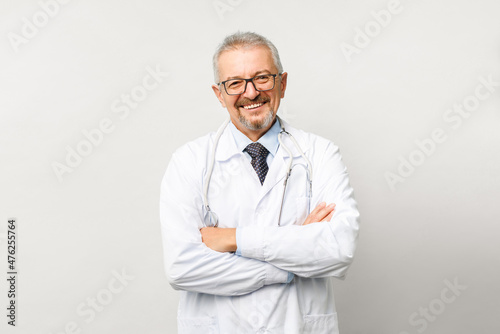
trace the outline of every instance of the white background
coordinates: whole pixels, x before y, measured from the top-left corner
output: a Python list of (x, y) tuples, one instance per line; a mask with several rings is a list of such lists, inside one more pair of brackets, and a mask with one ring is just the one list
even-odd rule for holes
[[(346, 334), (493, 333), (500, 332), (500, 232), (498, 204), (500, 197), (500, 85), (474, 108), (469, 117), (451, 122), (443, 118), (454, 105), (472, 101), (481, 77), (500, 83), (500, 3), (496, 0), (402, 0), (384, 28), (375, 22), (374, 14), (388, 9), (389, 1), (266, 1), (262, 0), (180, 1), (143, 0), (119, 1), (73, 0), (55, 7), (52, 1), (1, 0), (0, 5), (0, 255), (3, 278), (6, 272), (6, 225), (10, 216), (18, 219), (18, 292), (17, 327), (6, 326), (7, 281), (0, 279), (1, 333), (77, 333), (115, 333), (175, 333), (178, 293), (169, 287), (164, 272), (158, 208), (160, 182), (173, 151), (182, 144), (216, 129), (226, 116), (212, 92), (211, 55), (224, 36), (237, 30), (255, 31), (271, 39), (278, 48), (290, 82), (280, 112), (292, 125), (333, 140), (341, 149), (359, 205), (362, 226), (356, 258), (345, 281), (335, 282), (341, 332)], [(113, 110), (123, 94), (138, 93), (149, 68), (169, 73), (126, 116)], [(58, 177), (53, 164), (66, 164), (68, 148), (76, 150), (79, 145), (89, 153), (73, 168)], [(83, 132), (95, 129), (107, 118), (114, 128), (89, 148)], [(402, 158), (419, 163), (391, 188), (385, 177), (388, 172), (398, 174)], [(441, 128), (446, 139), (423, 155), (415, 142), (428, 140), (435, 128)], [(360, 44), (359, 30), (371, 29), (368, 44), (347, 57), (341, 46)], [(123, 272), (130, 278), (118, 293), (109, 292), (110, 282), (119, 287), (112, 272)], [(88, 302), (94, 298), (106, 302), (90, 321)], [(446, 281), (463, 286), (458, 296), (448, 289)], [(52, 17), (44, 14), (41, 3), (52, 3)], [(37, 30), (24, 27), (36, 20)], [(444, 294), (454, 302), (442, 302)]]

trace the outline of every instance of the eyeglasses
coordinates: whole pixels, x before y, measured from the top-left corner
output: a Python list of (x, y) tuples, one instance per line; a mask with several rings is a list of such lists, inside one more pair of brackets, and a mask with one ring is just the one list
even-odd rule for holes
[(243, 94), (246, 90), (248, 82), (252, 82), (256, 91), (265, 91), (272, 90), (275, 85), (275, 79), (277, 75), (281, 75), (282, 73), (276, 74), (267, 74), (259, 75), (249, 79), (232, 79), (228, 80), (218, 83), (218, 85), (223, 85), (225, 90), (228, 95), (238, 95)]

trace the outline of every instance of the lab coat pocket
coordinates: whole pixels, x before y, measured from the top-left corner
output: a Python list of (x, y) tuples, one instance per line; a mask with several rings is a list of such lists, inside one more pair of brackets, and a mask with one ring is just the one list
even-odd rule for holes
[(307, 217), (308, 215), (309, 198), (305, 196), (301, 197), (297, 197), (295, 205), (296, 211), (296, 220), (295, 224), (298, 225), (302, 225)]
[(303, 334), (338, 334), (337, 317), (337, 313), (332, 313), (328, 314), (304, 315), (304, 327)]
[(212, 317), (199, 317), (195, 318), (178, 318), (178, 334), (215, 334), (219, 333), (218, 326), (218, 322), (216, 318)]

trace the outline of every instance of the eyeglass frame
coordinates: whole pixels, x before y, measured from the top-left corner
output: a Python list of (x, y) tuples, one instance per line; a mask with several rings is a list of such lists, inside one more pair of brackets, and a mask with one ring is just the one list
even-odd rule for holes
[[(261, 92), (265, 91), (269, 91), (275, 88), (276, 80), (276, 76), (280, 76), (284, 73), (279, 73), (275, 74), (260, 74), (248, 79), (240, 78), (236, 78), (230, 79), (217, 83), (218, 86), (223, 85), (225, 91), (227, 95), (234, 96), (244, 94), (246, 91), (248, 82), (251, 82), (253, 85), (255, 90)], [(256, 78), (265, 75), (269, 75), (273, 77), (273, 87), (269, 89), (264, 90), (260, 90), (256, 88), (255, 83), (252, 81)], [(244, 80), (245, 82), (245, 86), (243, 92), (242, 92), (238, 94), (232, 94), (228, 93), (225, 83), (233, 80)]]

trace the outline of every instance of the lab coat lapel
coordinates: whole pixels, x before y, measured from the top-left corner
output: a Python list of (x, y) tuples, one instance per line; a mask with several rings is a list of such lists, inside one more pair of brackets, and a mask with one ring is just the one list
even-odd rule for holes
[[(287, 171), (290, 158), (296, 159), (300, 157), (300, 153), (295, 146), (287, 134), (282, 134), (282, 141), (292, 153), (292, 157), (290, 157), (285, 149), (280, 145), (267, 174), (264, 184), (262, 186), (260, 196), (261, 199), (272, 189), (279, 183), (284, 181)], [(216, 150), (215, 157), (217, 161), (225, 161), (236, 155), (243, 154), (237, 148), (233, 137), (229, 128), (226, 127), (223, 132)], [(304, 153), (308, 151), (308, 147), (304, 146), (305, 138), (303, 138), (303, 133), (293, 128), (286, 122), (282, 121), (286, 130), (294, 136)]]
[[(284, 133), (282, 136), (282, 142), (291, 152), (292, 154), (291, 158), (281, 143), (271, 165), (262, 188), (261, 198), (265, 196), (269, 191), (279, 183), (283, 183), (287, 172), (290, 158), (295, 159), (302, 159), (300, 152), (290, 138), (288, 134)], [(308, 147), (305, 146), (305, 138), (303, 137), (303, 133), (293, 128), (286, 122), (282, 121), (285, 128), (294, 137), (304, 154), (308, 151)]]
[(280, 147), (270, 166), (269, 165), (269, 170), (264, 183), (262, 187), (262, 197), (266, 195), (275, 185), (284, 179), (286, 171), (285, 157), (283, 155), (284, 151)]

